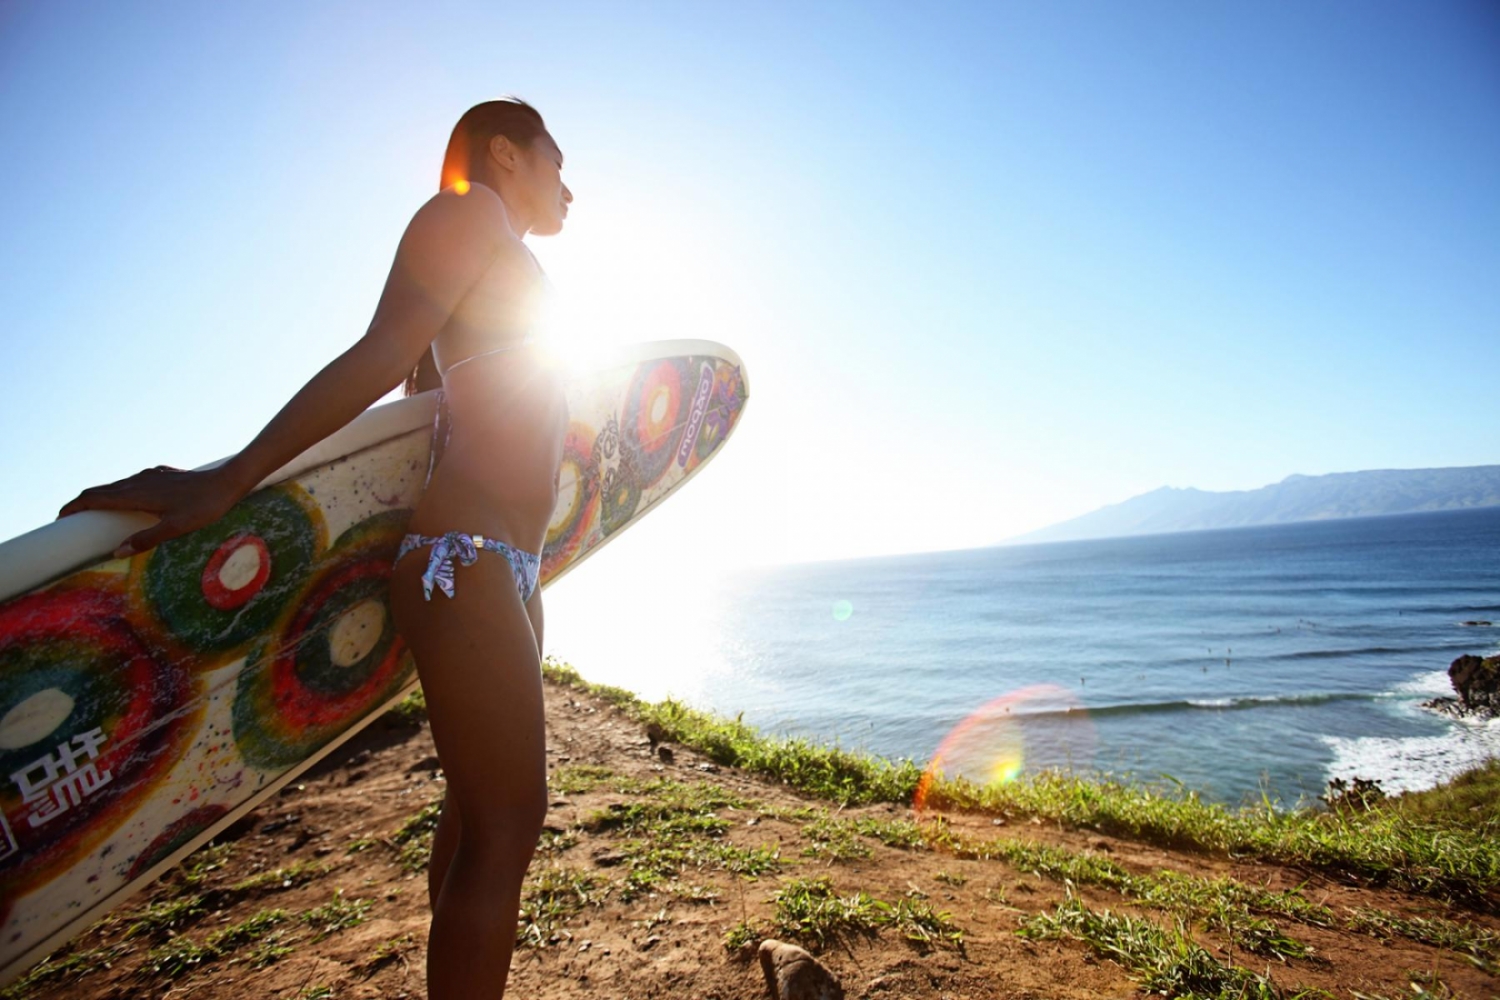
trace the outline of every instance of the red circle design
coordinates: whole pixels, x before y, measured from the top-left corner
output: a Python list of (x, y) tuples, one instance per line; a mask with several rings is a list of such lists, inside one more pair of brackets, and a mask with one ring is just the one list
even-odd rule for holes
[[(264, 586), (270, 575), (272, 561), (268, 545), (258, 536), (246, 533), (233, 536), (222, 543), (205, 565), (201, 578), (201, 589), (205, 601), (215, 609), (225, 611), (240, 607), (252, 599)], [(252, 579), (243, 586), (232, 590), (224, 586), (220, 579), (220, 574), (225, 563), (233, 553), (248, 544), (255, 549), (258, 562), (257, 571)]]
[[(671, 362), (665, 362), (654, 367), (647, 376), (642, 387), (637, 415), (636, 438), (645, 451), (654, 452), (670, 444), (672, 429), (676, 426), (682, 405), (682, 387), (680, 373)], [(660, 422), (653, 420), (651, 415), (655, 398), (660, 391), (668, 393), (667, 410)]]
[(317, 629), (319, 612), (341, 589), (370, 577), (389, 579), (390, 564), (377, 559), (365, 559), (340, 567), (322, 579), (315, 589), (305, 595), (302, 604), (283, 633), (284, 641), (271, 665), (271, 693), (277, 717), (288, 729), (297, 732), (335, 724), (356, 716), (372, 692), (382, 689), (400, 669), (405, 645), (399, 639), (391, 644), (384, 659), (363, 684), (339, 697), (322, 699), (309, 697), (297, 675), (297, 655), (300, 645)]

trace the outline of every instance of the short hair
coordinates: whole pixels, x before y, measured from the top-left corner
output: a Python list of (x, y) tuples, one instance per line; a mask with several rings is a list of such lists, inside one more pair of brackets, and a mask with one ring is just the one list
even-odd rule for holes
[(497, 135), (503, 135), (522, 147), (529, 147), (548, 131), (537, 109), (519, 98), (507, 96), (475, 105), (463, 114), (453, 129), (443, 160), (439, 189), (446, 189), (460, 180), (470, 180), (475, 176), (488, 151), (490, 140)]

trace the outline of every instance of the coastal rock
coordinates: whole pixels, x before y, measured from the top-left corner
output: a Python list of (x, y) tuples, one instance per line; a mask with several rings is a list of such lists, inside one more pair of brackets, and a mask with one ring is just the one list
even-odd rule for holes
[(800, 947), (768, 938), (759, 945), (758, 955), (769, 993), (773, 1000), (844, 1000), (844, 990), (838, 979), (816, 961), (812, 955)]
[(1492, 713), (1500, 711), (1500, 655), (1483, 658), (1473, 655), (1466, 655), (1454, 660), (1449, 669), (1449, 676), (1455, 690), (1465, 707), (1472, 709), (1487, 709)]
[(1486, 719), (1500, 717), (1500, 656), (1482, 657), (1475, 655), (1464, 655), (1453, 661), (1448, 672), (1457, 698), (1437, 698), (1424, 703), (1424, 707), (1459, 718), (1479, 718)]

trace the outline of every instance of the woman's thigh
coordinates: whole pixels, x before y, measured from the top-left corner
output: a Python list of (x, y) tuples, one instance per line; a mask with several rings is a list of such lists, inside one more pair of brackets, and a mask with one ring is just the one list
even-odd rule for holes
[(540, 822), (546, 811), (544, 709), (538, 650), (531, 622), (516, 590), (513, 573), (505, 558), (483, 551), (475, 564), (455, 567), (455, 596), (451, 599), (434, 587), (431, 601), (423, 599), (420, 577), (429, 551), (421, 548), (397, 564), (391, 575), (391, 606), (395, 625), (414, 654), (425, 697), (431, 729), (450, 795), (460, 803), (465, 836), (515, 832), (524, 839), (532, 822)]

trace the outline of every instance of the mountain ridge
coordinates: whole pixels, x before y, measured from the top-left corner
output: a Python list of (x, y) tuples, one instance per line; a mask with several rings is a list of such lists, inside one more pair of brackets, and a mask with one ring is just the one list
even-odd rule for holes
[(1165, 486), (1062, 522), (1007, 539), (1004, 544), (1075, 540), (1177, 532), (1500, 506), (1500, 465), (1465, 467), (1367, 470), (1313, 475), (1294, 473), (1275, 483), (1249, 490), (1215, 492), (1191, 487)]

